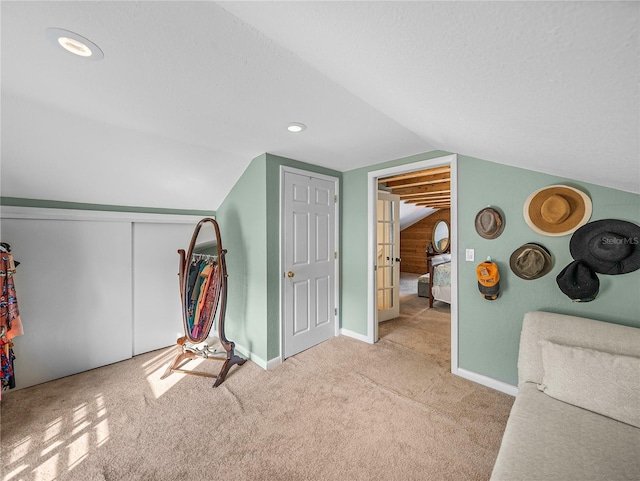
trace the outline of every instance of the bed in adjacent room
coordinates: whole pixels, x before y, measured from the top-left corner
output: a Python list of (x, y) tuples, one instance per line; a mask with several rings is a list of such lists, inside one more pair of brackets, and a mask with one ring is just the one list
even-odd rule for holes
[(433, 301), (436, 300), (451, 304), (451, 254), (440, 254), (429, 258), (429, 278), (430, 282), (429, 297), (429, 307), (433, 307)]

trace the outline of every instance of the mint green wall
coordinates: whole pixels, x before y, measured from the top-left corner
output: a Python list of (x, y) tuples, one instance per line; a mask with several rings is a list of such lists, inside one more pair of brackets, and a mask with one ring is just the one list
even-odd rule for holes
[[(522, 210), (525, 200), (536, 189), (555, 184), (566, 184), (586, 192), (592, 200), (593, 210), (591, 220), (614, 218), (640, 223), (640, 196), (612, 189), (458, 155), (458, 168), (459, 326), (459, 367), (497, 379), (513, 385), (517, 384), (517, 359), (522, 319), (527, 311), (538, 310), (581, 316), (640, 328), (640, 270), (625, 275), (613, 276), (600, 275), (600, 294), (594, 301), (587, 303), (574, 303), (558, 289), (555, 278), (563, 268), (573, 260), (569, 251), (570, 235), (559, 237), (542, 236), (530, 229), (524, 219)], [(530, 281), (520, 279), (509, 269), (509, 259), (512, 252), (526, 242), (542, 243), (552, 254), (554, 265), (552, 271), (544, 277)], [(486, 301), (478, 294), (475, 266), (489, 255), (498, 265), (501, 277), (501, 297), (495, 301)], [(488, 205), (499, 207), (505, 214), (505, 231), (495, 240), (485, 240), (475, 232), (474, 221), (477, 212)], [(464, 253), (467, 248), (475, 249), (475, 262), (464, 262)]]
[(367, 189), (368, 172), (448, 155), (450, 154), (439, 150), (427, 153), (403, 158), (373, 165), (349, 171), (343, 173), (341, 211), (342, 228), (341, 249), (341, 327), (362, 335), (367, 335), (367, 269), (368, 233), (367, 216), (368, 204)]
[[(528, 227), (523, 218), (522, 207), (529, 194), (539, 188), (557, 183), (563, 183), (584, 190), (593, 200), (593, 219), (616, 218), (640, 223), (640, 196), (616, 190), (458, 155), (459, 336), (459, 367), (511, 384), (517, 385), (517, 358), (523, 314), (534, 309), (588, 317), (610, 322), (640, 327), (640, 270), (621, 276), (600, 276), (601, 288), (597, 299), (589, 303), (573, 303), (557, 288), (555, 277), (571, 260), (568, 245), (571, 236), (553, 237), (538, 235)], [(367, 172), (442, 156), (449, 153), (438, 151), (399, 159), (343, 173), (341, 271), (342, 327), (363, 335), (367, 332)], [(555, 262), (553, 270), (542, 278), (532, 281), (523, 281), (509, 270), (509, 258), (512, 252), (527, 241), (541, 243), (551, 251)], [(498, 263), (502, 278), (502, 297), (492, 302), (483, 300), (477, 290), (475, 266), (489, 255)], [(478, 211), (488, 205), (498, 206), (505, 213), (506, 227), (502, 235), (494, 240), (482, 239), (475, 231), (474, 220)], [(475, 249), (475, 262), (464, 262), (464, 253), (467, 248)]]
[(160, 208), (156, 208), (133, 206), (113, 205), (82, 203), (35, 199), (31, 199), (10, 197), (0, 197), (0, 205), (13, 206), (43, 208), (72, 209), (77, 210), (104, 211), (147, 213), (162, 214), (185, 215), (214, 216), (216, 211), (192, 210)]
[(228, 250), (227, 256), (228, 284), (227, 309), (225, 324), (227, 337), (263, 360), (267, 361), (267, 328), (266, 309), (267, 303), (266, 290), (267, 274), (266, 265), (267, 251), (266, 228), (266, 155), (262, 155), (253, 160), (217, 210), (216, 217), (220, 227), (223, 247)]
[(280, 181), (280, 169), (282, 165), (341, 178), (341, 173), (306, 163), (270, 154), (264, 154), (254, 159), (216, 212), (223, 239), (223, 245), (229, 252), (227, 256), (229, 277), (227, 321), (227, 332), (229, 339), (246, 348), (266, 362), (280, 355)]

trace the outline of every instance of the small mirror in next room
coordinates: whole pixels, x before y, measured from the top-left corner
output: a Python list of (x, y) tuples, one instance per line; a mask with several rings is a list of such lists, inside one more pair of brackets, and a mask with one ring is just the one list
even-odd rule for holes
[(449, 226), (448, 222), (445, 220), (439, 220), (435, 225), (433, 231), (432, 239), (432, 243), (434, 250), (438, 253), (443, 253), (448, 250), (450, 241)]

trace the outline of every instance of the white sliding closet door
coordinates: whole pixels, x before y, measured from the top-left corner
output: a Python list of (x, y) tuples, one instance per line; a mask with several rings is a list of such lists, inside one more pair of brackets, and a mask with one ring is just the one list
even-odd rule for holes
[(25, 334), (14, 339), (16, 356), (15, 367), (17, 387), (22, 388), (126, 359), (131, 357), (132, 347), (131, 234), (131, 222), (97, 222), (81, 220), (10, 219), (2, 219), (2, 240), (11, 244), (14, 257), (20, 264), (14, 277), (20, 312)]
[(137, 223), (133, 223), (133, 273), (134, 299), (133, 354), (135, 355), (175, 344), (177, 338), (184, 335), (181, 310), (178, 278), (179, 262), (178, 249), (187, 250), (196, 224)]

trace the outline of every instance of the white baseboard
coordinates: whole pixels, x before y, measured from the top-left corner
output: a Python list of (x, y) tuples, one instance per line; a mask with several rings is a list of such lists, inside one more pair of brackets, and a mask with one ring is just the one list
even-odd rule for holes
[(515, 397), (518, 393), (518, 389), (517, 387), (480, 374), (460, 368), (458, 368), (452, 373), (458, 376), (477, 383), (491, 388)]
[(263, 359), (250, 351), (243, 346), (236, 343), (235, 346), (235, 350), (243, 357), (253, 362), (262, 368), (266, 370), (268, 369), (268, 363)]
[(341, 328), (340, 330), (340, 334), (349, 337), (353, 338), (357, 340), (371, 344), (375, 343), (374, 342), (369, 336), (360, 334), (353, 331), (347, 329)]
[(274, 368), (279, 365), (283, 362), (282, 358), (279, 356), (277, 357), (272, 359), (267, 362), (267, 366), (266, 369), (269, 370)]
[(235, 346), (235, 351), (243, 357), (253, 362), (265, 370), (273, 369), (273, 368), (282, 363), (282, 358), (279, 356), (268, 361), (266, 361), (259, 356), (253, 353), (247, 349), (243, 346), (236, 343)]

